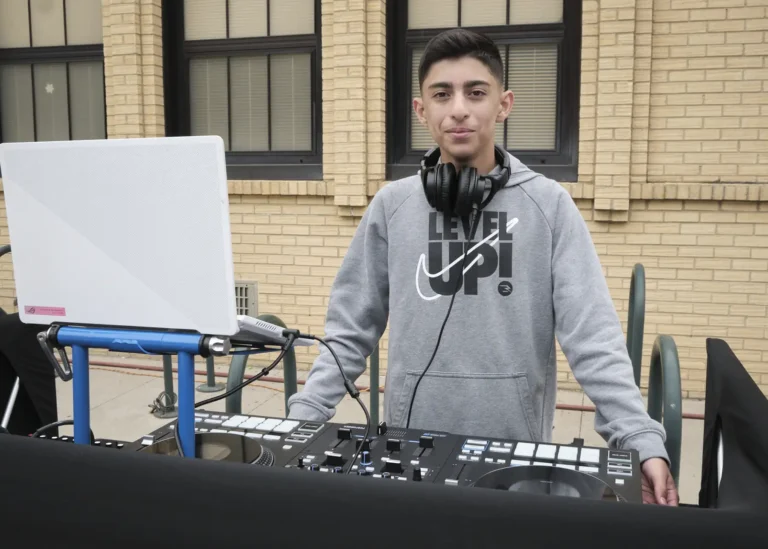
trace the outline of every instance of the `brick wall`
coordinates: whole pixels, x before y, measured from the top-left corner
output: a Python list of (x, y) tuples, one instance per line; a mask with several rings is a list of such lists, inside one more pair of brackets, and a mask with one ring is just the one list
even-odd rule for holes
[[(768, 7), (765, 0), (584, 0), (578, 183), (564, 183), (588, 222), (619, 314), (626, 321), (631, 269), (638, 261), (645, 266), (647, 283), (644, 364), (647, 370), (652, 342), (661, 333), (673, 335), (678, 347), (686, 396), (703, 397), (706, 337), (725, 337), (768, 394), (768, 95)], [(324, 181), (230, 181), (232, 228), (237, 279), (259, 281), (259, 311), (276, 314), (297, 328), (322, 333), (330, 286), (370, 196), (385, 184), (385, 2), (381, 0), (322, 0), (323, 128)], [(163, 105), (159, 0), (103, 0), (109, 137), (161, 136)], [(13, 285), (9, 263), (0, 263), (0, 307), (11, 308)], [(578, 388), (561, 354), (558, 378), (562, 388)], [(297, 351), (300, 368), (309, 368), (314, 355), (302, 348)], [(8, 241), (4, 207), (0, 211), (0, 242)], [(382, 366), (386, 366), (386, 333), (382, 345)]]

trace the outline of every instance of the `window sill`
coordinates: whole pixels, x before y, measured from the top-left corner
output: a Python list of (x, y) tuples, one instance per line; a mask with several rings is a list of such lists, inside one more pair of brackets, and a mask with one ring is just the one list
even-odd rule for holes
[(299, 163), (285, 164), (233, 164), (227, 163), (227, 180), (254, 180), (321, 181), (323, 178), (323, 164), (303, 164)]

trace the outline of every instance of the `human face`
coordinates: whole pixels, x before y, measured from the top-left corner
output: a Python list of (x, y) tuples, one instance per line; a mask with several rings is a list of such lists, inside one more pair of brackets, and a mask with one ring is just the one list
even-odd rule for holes
[(474, 166), (482, 175), (490, 172), (495, 165), (494, 149), (495, 125), (507, 119), (513, 103), (513, 93), (505, 90), (483, 62), (471, 57), (462, 57), (457, 59), (446, 59), (432, 65), (422, 85), (422, 97), (413, 99), (413, 106), (420, 122), (428, 128), (433, 139), (440, 148), (442, 162), (453, 163), (457, 166)]

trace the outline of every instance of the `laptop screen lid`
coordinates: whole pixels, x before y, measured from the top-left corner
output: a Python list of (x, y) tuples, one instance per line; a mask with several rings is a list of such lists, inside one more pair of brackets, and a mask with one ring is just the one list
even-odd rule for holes
[(20, 317), (23, 322), (38, 324), (60, 323), (102, 326), (189, 330), (212, 335), (231, 335), (237, 332), (234, 274), (225, 158), (223, 140), (217, 136), (91, 140), (0, 144), (0, 159)]

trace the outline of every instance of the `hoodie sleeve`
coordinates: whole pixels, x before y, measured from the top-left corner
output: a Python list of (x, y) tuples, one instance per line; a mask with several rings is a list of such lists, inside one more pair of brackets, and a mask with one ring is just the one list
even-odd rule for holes
[[(366, 361), (379, 341), (387, 325), (389, 288), (387, 226), (384, 203), (384, 192), (379, 192), (374, 197), (366, 211), (356, 231), (332, 286), (326, 318), (324, 341), (336, 351), (347, 378), (354, 382), (366, 369)], [(325, 346), (319, 343), (320, 351), (311, 369), (303, 390), (289, 398), (289, 418), (317, 421), (327, 421), (333, 417), (336, 407), (346, 393), (342, 377), (334, 358)]]
[(577, 380), (596, 407), (595, 429), (612, 448), (638, 450), (641, 462), (653, 457), (660, 457), (670, 463), (664, 444), (666, 434), (662, 426), (647, 415), (639, 388), (635, 385), (632, 365), (628, 353), (622, 328), (609, 291), (589, 230), (576, 205), (565, 191), (559, 194), (553, 226), (552, 274), (553, 278), (553, 297), (557, 338)]

